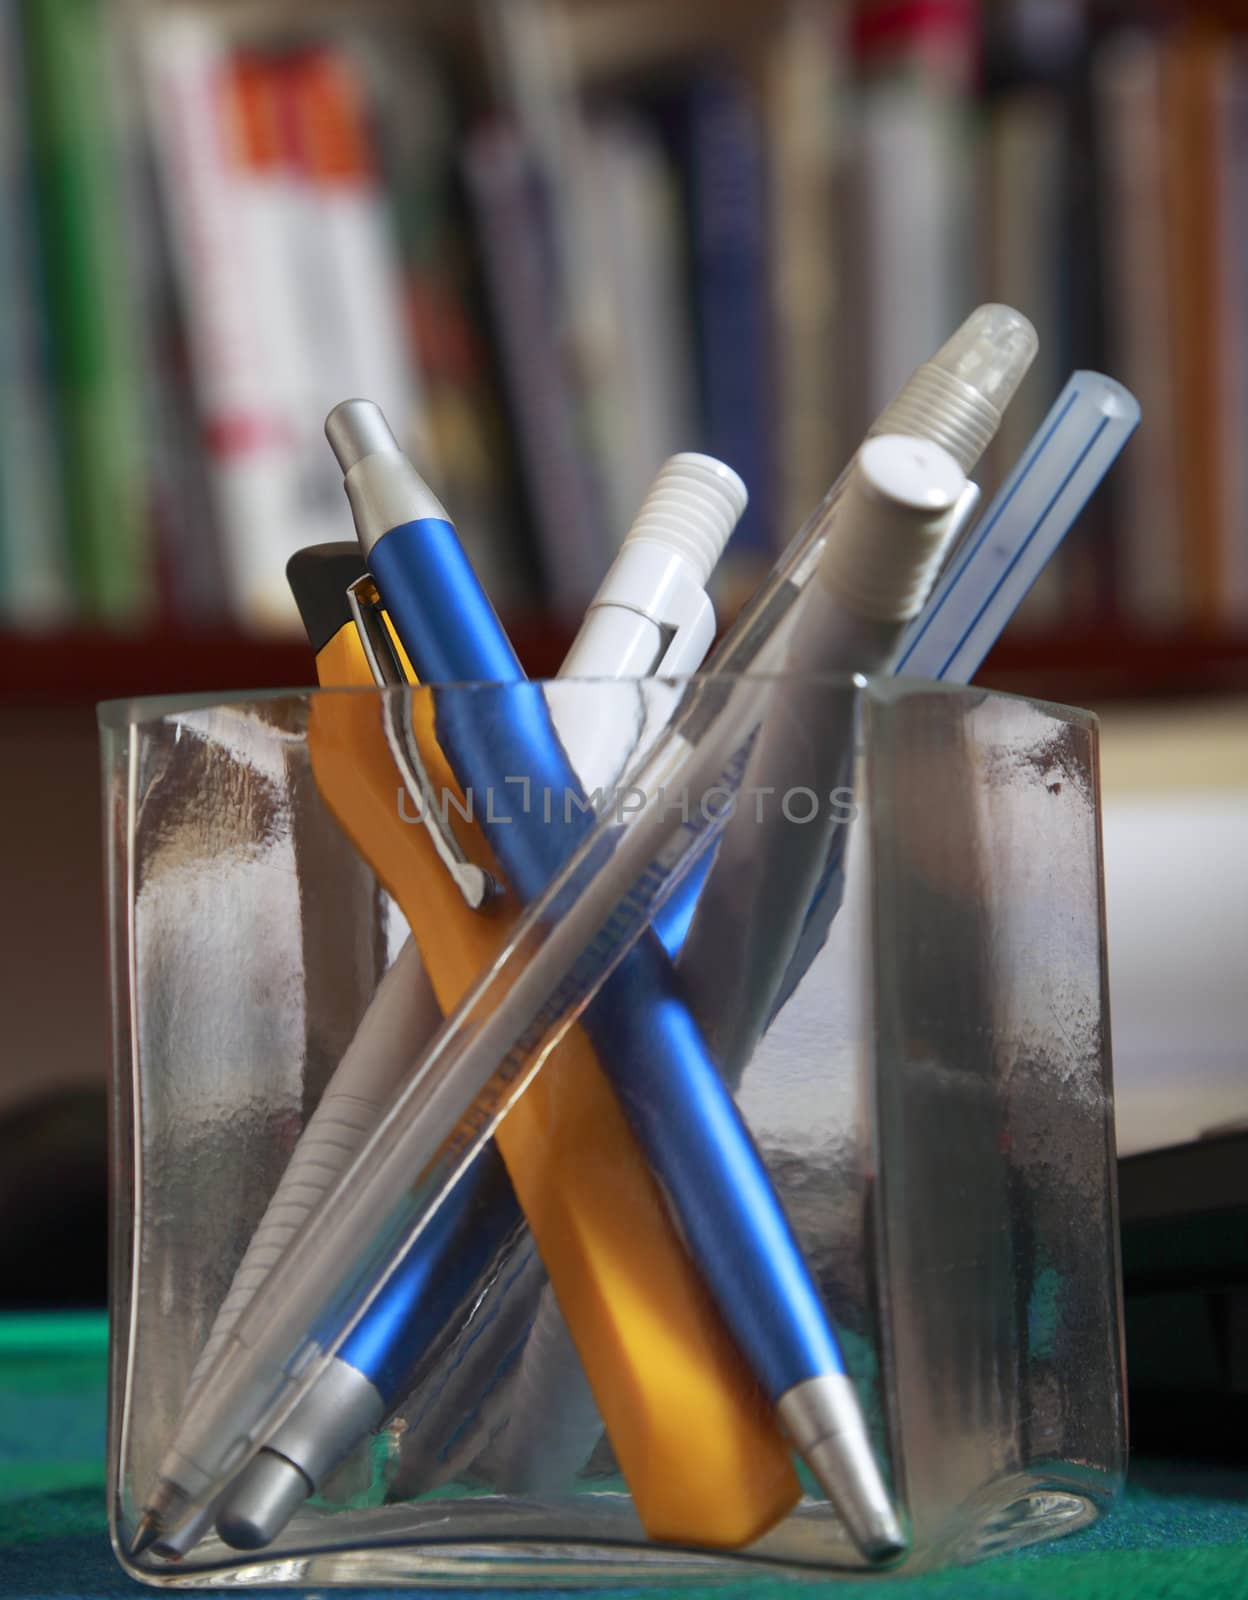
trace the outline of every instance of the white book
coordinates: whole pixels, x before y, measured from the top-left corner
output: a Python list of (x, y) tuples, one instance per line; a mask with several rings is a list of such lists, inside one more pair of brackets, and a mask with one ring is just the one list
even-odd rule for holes
[(150, 17), (141, 40), (145, 85), (176, 270), (181, 283), (200, 429), (222, 538), (231, 607), (240, 622), (263, 632), (294, 631), (299, 621), (284, 575), (287, 558), (308, 540), (297, 515), (297, 440), (292, 424), (292, 396), (298, 389), (293, 337), (286, 314), (289, 286), (284, 276), (290, 259), (273, 239), (274, 219), (266, 198), (241, 170), (228, 115), (232, 62), (230, 47), (215, 25), (199, 15), (177, 12)]
[(854, 249), (861, 309), (858, 328), (857, 434), (889, 403), (915, 367), (929, 358), (968, 311), (965, 266), (969, 226), (968, 164), (961, 96), (920, 72), (869, 78), (860, 89), (852, 146), (852, 186), (856, 201)]
[(415, 460), (428, 458), (420, 386), (404, 315), (402, 269), (388, 201), (374, 166), (363, 109), (364, 81), (352, 57), (333, 45), (274, 59), (269, 68), (287, 136), (272, 182), (273, 255), (286, 264), (283, 281), (273, 286), (285, 299), (291, 334), (302, 369), (294, 421), (299, 453), (300, 519), (306, 544), (343, 537), (345, 509), (340, 471), (324, 441), (323, 418), (343, 399), (359, 396), (375, 400)]
[(658, 136), (641, 119), (622, 110), (599, 115), (590, 122), (587, 157), (593, 174), (591, 232), (595, 271), (614, 309), (600, 357), (600, 399), (611, 447), (600, 461), (611, 547), (622, 542), (662, 462), (673, 453), (694, 446), (698, 428), (686, 272), (675, 179)]

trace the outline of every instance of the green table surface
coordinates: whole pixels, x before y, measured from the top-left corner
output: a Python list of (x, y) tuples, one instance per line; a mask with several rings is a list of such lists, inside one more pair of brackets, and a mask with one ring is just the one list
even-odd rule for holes
[[(107, 1540), (104, 1495), (106, 1324), (103, 1315), (0, 1318), (0, 1595), (107, 1597), (144, 1592), (117, 1567)], [(955, 1571), (891, 1582), (886, 1592), (903, 1600), (1016, 1600), (1050, 1596), (1057, 1600), (1215, 1600), (1248, 1598), (1248, 1466), (1241, 1470), (1138, 1462), (1132, 1469), (1126, 1494), (1112, 1515), (1080, 1534)], [(755, 1580), (702, 1592), (712, 1596), (788, 1596), (851, 1587), (846, 1583)], [(692, 1600), (698, 1589), (680, 1589), (681, 1600)], [(654, 1590), (617, 1592), (653, 1596)]]

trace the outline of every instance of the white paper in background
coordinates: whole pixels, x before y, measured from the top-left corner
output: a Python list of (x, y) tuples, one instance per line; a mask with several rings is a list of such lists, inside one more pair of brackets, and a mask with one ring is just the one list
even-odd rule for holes
[(1104, 844), (1118, 1146), (1120, 1156), (1192, 1140), (1214, 1125), (1248, 1117), (1248, 790), (1234, 788), (1105, 796)]

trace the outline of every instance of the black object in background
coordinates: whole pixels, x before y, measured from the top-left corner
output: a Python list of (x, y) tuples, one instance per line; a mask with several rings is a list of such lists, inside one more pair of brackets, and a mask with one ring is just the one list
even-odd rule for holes
[(10, 1310), (103, 1307), (107, 1299), (108, 1160), (106, 1096), (103, 1089), (69, 1091), (25, 1105), (0, 1119), (0, 1308)]
[(1243, 1461), (1248, 1427), (1248, 1131), (1244, 1130), (1123, 1159), (1118, 1168), (1132, 1453)]

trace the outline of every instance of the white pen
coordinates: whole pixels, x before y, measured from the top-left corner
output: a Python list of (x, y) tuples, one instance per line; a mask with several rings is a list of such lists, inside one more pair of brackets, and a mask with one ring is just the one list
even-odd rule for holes
[[(676, 679), (699, 670), (715, 638), (715, 615), (705, 587), (747, 503), (747, 488), (731, 467), (705, 454), (683, 452), (668, 458), (660, 468), (560, 668), (560, 679)], [(570, 690), (566, 697), (554, 691), (548, 696), (552, 717), (587, 793), (619, 781), (624, 765), (637, 757), (637, 738), (624, 736), (610, 718), (587, 719), (585, 691)], [(646, 723), (657, 730), (675, 707), (680, 690), (652, 685), (642, 695)]]
[(661, 467), (585, 617), (559, 672), (565, 677), (622, 679), (627, 677), (678, 676), (697, 671), (714, 641), (715, 617), (705, 587), (748, 501), (746, 485), (728, 465), (704, 453), (682, 452), (667, 459)]
[[(660, 469), (560, 669), (560, 679), (676, 678), (697, 672), (715, 639), (715, 616), (704, 588), (748, 502), (746, 485), (732, 469), (714, 457), (688, 452), (671, 456)], [(565, 1488), (595, 1447), (603, 1428), (570, 1333), (560, 1313), (552, 1287), (547, 1285), (507, 1399), (511, 1418), (487, 1453), (485, 1468), (501, 1489), (518, 1493)], [(563, 713), (557, 690), (550, 697), (551, 713), (587, 793), (617, 783), (627, 761), (637, 758), (637, 740), (603, 718), (590, 727), (583, 716), (585, 697), (574, 689)], [(663, 725), (682, 692), (679, 684), (650, 682), (638, 691), (639, 709), (655, 729)]]
[[(829, 803), (816, 821), (790, 819), (781, 798), (797, 790), (831, 797), (852, 779), (856, 697), (848, 675), (882, 670), (897, 650), (907, 624), (921, 609), (944, 556), (973, 513), (979, 495), (949, 451), (926, 439), (886, 433), (863, 444), (840, 498), (816, 573), (806, 587), (788, 641), (785, 691), (774, 698), (759, 731), (742, 783), (745, 794), (771, 797), (768, 809), (743, 803), (727, 823), (678, 962), (690, 1001), (726, 1080), (735, 1087), (768, 1021), (836, 831), (846, 823), (846, 810)], [(828, 684), (837, 675), (847, 679), (842, 690)]]

